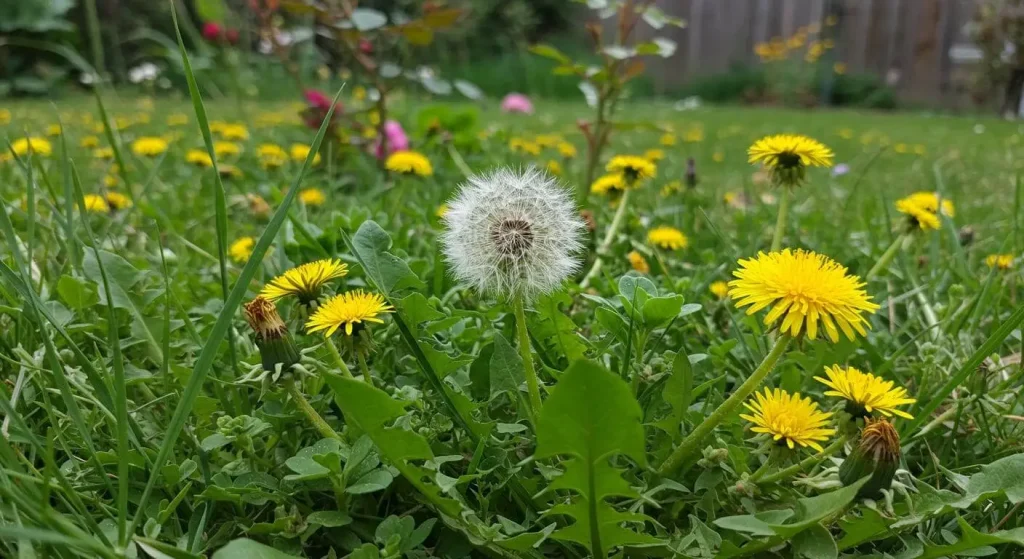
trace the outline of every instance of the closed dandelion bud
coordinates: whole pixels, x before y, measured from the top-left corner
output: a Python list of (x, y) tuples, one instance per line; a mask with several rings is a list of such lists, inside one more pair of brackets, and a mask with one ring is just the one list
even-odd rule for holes
[(263, 297), (259, 296), (244, 305), (244, 313), (246, 320), (255, 333), (256, 344), (260, 351), (263, 368), (269, 372), (275, 372), (279, 364), (282, 369), (287, 369), (299, 361), (299, 352), (289, 334), (286, 326), (278, 314), (275, 304)]
[(975, 236), (975, 229), (969, 226), (965, 226), (960, 229), (958, 233), (960, 245), (964, 247), (970, 246), (974, 242)]
[(867, 418), (859, 440), (849, 457), (844, 461), (839, 470), (840, 481), (845, 485), (850, 485), (864, 477), (870, 476), (869, 481), (858, 490), (858, 498), (878, 498), (883, 490), (889, 490), (900, 460), (900, 441), (898, 433), (890, 422), (885, 417), (874, 420)]
[(685, 176), (685, 181), (689, 189), (695, 189), (698, 183), (698, 178), (696, 170), (696, 164), (694, 158), (691, 157), (687, 159), (687, 164)]

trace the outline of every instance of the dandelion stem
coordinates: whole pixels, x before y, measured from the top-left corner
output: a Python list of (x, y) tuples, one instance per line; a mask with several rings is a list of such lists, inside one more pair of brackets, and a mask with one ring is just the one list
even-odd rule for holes
[(374, 385), (373, 381), (372, 376), (368, 368), (365, 358), (361, 352), (358, 351), (356, 352), (359, 366), (365, 381), (368, 385), (372, 386)]
[(807, 458), (795, 464), (764, 477), (759, 480), (751, 478), (752, 481), (765, 484), (777, 482), (790, 477), (800, 472), (809, 470), (810, 469), (842, 449), (848, 439), (847, 435), (843, 435), (820, 452)]
[(539, 413), (542, 404), (538, 380), (533, 360), (525, 318), (524, 304), (522, 295), (517, 294), (512, 301), (515, 316), (517, 336), (517, 344), (523, 363), (529, 398), (529, 415), (532, 422), (536, 425), (536, 418)]
[(791, 339), (789, 335), (780, 335), (769, 353), (746, 381), (737, 388), (731, 396), (727, 399), (686, 437), (671, 455), (663, 462), (658, 471), (659, 475), (666, 476), (677, 468), (696, 451), (705, 438), (710, 435), (714, 428), (733, 413), (742, 403), (745, 399), (759, 387), (765, 378), (773, 369), (788, 347)]
[(326, 337), (325, 342), (337, 368), (341, 371), (344, 377), (349, 379), (354, 378), (350, 370), (342, 358), (336, 346), (330, 337)]
[(597, 254), (592, 267), (580, 283), (580, 287), (584, 289), (589, 286), (590, 281), (597, 276), (603, 265), (603, 255), (607, 253), (624, 219), (629, 199), (630, 191), (627, 189), (623, 194), (619, 202), (619, 205), (604, 238), (598, 247), (596, 252)]
[(779, 203), (777, 220), (773, 236), (770, 252), (776, 252), (780, 250), (784, 233), (786, 227), (786, 223), (791, 196), (791, 188), (787, 186), (782, 186)]
[(907, 235), (908, 234), (901, 234), (896, 238), (866, 275), (864, 279), (870, 279), (874, 277), (880, 272), (888, 267), (888, 266), (899, 251)]
[(325, 438), (332, 438), (338, 440), (342, 440), (342, 438), (323, 418), (311, 405), (302, 393), (296, 382), (292, 381), (287, 384), (287, 391), (301, 411), (305, 415), (320, 434)]

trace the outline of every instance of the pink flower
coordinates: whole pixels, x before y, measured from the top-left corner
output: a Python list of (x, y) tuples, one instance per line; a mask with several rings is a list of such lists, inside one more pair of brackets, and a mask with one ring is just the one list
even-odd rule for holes
[(236, 29), (228, 29), (226, 32), (225, 37), (227, 41), (230, 45), (236, 45), (239, 40), (239, 31)]
[(529, 98), (525, 95), (518, 93), (510, 93), (504, 97), (501, 103), (501, 108), (502, 112), (515, 113), (532, 114), (534, 110), (533, 105)]
[(410, 146), (409, 140), (404, 130), (399, 122), (391, 120), (386, 120), (384, 126), (384, 133), (387, 143), (387, 152), (386, 154), (379, 139), (375, 148), (375, 154), (378, 159), (382, 159), (386, 156), (394, 152), (408, 150)]
[(203, 24), (202, 30), (202, 34), (205, 39), (211, 42), (216, 42), (220, 40), (223, 30), (219, 24), (215, 22), (207, 22)]
[(331, 101), (329, 97), (324, 93), (318, 90), (309, 89), (304, 92), (304, 96), (308, 104), (312, 107), (326, 112), (326, 111), (330, 109)]

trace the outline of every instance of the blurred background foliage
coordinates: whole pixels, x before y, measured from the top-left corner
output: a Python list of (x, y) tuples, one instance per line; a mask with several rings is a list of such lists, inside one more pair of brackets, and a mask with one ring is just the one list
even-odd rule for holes
[[(92, 67), (115, 84), (144, 88), (150, 93), (182, 93), (184, 82), (172, 32), (169, 1), (157, 0), (0, 0), (0, 96), (54, 96), (87, 89), (96, 79)], [(528, 53), (529, 45), (544, 41), (582, 63), (598, 63), (581, 24), (589, 13), (584, 3), (556, 0), (367, 0), (351, 5), (385, 14), (393, 25), (439, 10), (458, 10), (458, 23), (432, 36), (428, 44), (380, 44), (375, 47), (398, 59), (404, 68), (416, 68), (473, 84), (486, 96), (494, 99), (513, 91), (548, 98), (581, 99), (577, 82), (551, 73), (556, 63)], [(353, 62), (314, 32), (314, 18), (296, 7), (307, 3), (294, 0), (172, 0), (177, 2), (187, 45), (206, 93), (214, 97), (238, 95), (271, 99), (296, 97), (297, 87), (289, 73), (298, 72), (310, 79), (337, 84), (352, 78), (346, 70)], [(726, 71), (695, 75), (682, 83), (658, 86), (651, 71), (630, 83), (628, 96), (679, 98), (695, 96), (709, 102), (802, 106), (821, 104), (887, 109), (896, 106), (896, 94), (878, 75), (833, 72), (829, 61), (801, 61), (788, 86), (798, 94), (779, 95), (772, 78), (780, 72), (761, 61), (736, 61)], [(288, 48), (287, 62), (261, 48), (269, 25), (282, 32)], [(203, 28), (213, 18), (237, 35), (230, 45), (204, 39)], [(1002, 68), (990, 73), (990, 81), (1005, 80), (1011, 73)], [(671, 65), (658, 70), (671, 73)]]

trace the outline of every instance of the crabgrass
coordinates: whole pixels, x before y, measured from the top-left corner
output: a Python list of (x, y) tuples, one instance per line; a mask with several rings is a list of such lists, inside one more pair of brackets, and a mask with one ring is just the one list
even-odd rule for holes
[[(555, 167), (571, 187), (582, 180), (586, 150), (576, 121), (589, 115), (584, 104), (540, 102), (534, 116), (500, 114), (494, 103), (437, 105), (410, 95), (393, 110), (435, 169), (430, 178), (383, 174), (371, 155), (373, 141), (343, 126), (329, 131), (318, 161), (302, 155), (278, 167), (259, 164), (258, 145), (315, 145), (317, 131), (304, 127), (292, 103), (205, 103), (103, 93), (101, 107), (91, 98), (9, 104), (11, 120), (0, 129), (8, 142), (52, 133), (52, 154), (7, 158), (0, 166), (4, 252), (0, 265), (0, 554), (120, 557), (138, 551), (156, 557), (252, 555), (257, 540), (293, 556), (345, 556), (581, 555), (589, 547), (546, 538), (570, 523), (562, 514), (539, 516), (553, 501), (541, 491), (565, 464), (533, 457), (533, 427), (497, 375), (516, 375), (512, 309), (451, 282), (438, 249), (439, 210), (464, 177), (452, 155), (476, 172), (500, 165)], [(1020, 129), (1014, 124), (988, 118), (714, 107), (678, 111), (670, 103), (624, 103), (610, 152), (621, 155), (661, 149), (657, 177), (635, 193), (600, 275), (584, 293), (576, 285), (537, 301), (526, 317), (546, 388), (556, 395), (561, 378), (578, 387), (610, 370), (631, 379), (644, 424), (627, 426), (631, 437), (642, 431), (647, 460), (653, 467), (768, 354), (772, 333), (709, 291), (710, 283), (729, 279), (737, 261), (768, 249), (779, 196), (745, 159), (749, 143), (766, 134), (796, 131), (831, 146), (841, 167), (812, 171), (807, 185), (795, 191), (784, 246), (814, 249), (863, 276), (904, 228), (892, 202), (915, 191), (937, 191), (957, 209), (936, 231), (918, 233), (866, 290), (882, 305), (867, 337), (854, 342), (799, 341), (766, 382), (811, 396), (827, 409), (843, 410), (813, 379), (826, 365), (849, 363), (906, 386), (917, 402), (897, 425), (904, 441), (900, 493), (877, 505), (837, 509), (814, 520), (814, 538), (852, 556), (905, 552), (908, 557), (949, 555), (1016, 540), (1000, 531), (1022, 526), (1019, 491), (971, 493), (980, 467), (1022, 451), (1020, 252)], [(749, 495), (736, 488), (767, 456), (738, 418), (728, 418), (709, 445), (698, 465), (661, 479), (633, 466), (627, 479), (644, 497), (625, 497), (615, 504), (657, 519), (637, 529), (685, 557), (778, 551), (778, 543), (738, 521), (713, 522), (783, 507), (836, 486), (831, 462)], [(303, 353), (301, 391), (343, 440), (322, 439), (276, 375), (262, 375), (259, 354), (236, 308), (270, 278), (295, 265), (326, 256), (344, 259), (355, 271), (332, 288), (370, 288), (390, 298), (399, 310), (371, 333), (375, 344), (364, 365), (381, 392), (336, 378), (329, 346), (301, 328), (306, 309), (283, 303), (279, 308)], [(638, 337), (631, 317), (625, 338), (602, 308), (615, 309), (632, 250), (646, 257), (655, 290), (689, 303), (668, 322)], [(216, 152), (216, 121), (240, 122), (249, 131), (239, 155), (217, 155), (220, 172), (185, 161), (188, 149)], [(554, 135), (578, 148), (572, 159), (547, 146), (537, 155), (513, 153), (508, 141)], [(596, 225), (588, 244), (593, 250), (617, 210), (609, 200), (593, 195), (580, 202)], [(690, 239), (687, 248), (669, 253), (646, 245), (646, 230), (662, 225), (677, 227)], [(558, 425), (587, 403), (561, 396), (539, 423)], [(130, 207), (85, 212), (85, 194), (128, 195)], [(143, 135), (167, 138), (168, 151), (149, 158), (132, 153), (132, 142)], [(357, 96), (345, 88), (342, 101), (356, 123), (370, 118)], [(983, 259), (998, 252), (1016, 255), (1009, 271), (989, 269)], [(246, 236), (254, 239), (251, 257), (234, 258), (230, 246)], [(970, 525), (1004, 539), (987, 541), (956, 523), (951, 507)], [(419, 449), (415, 457), (378, 438), (389, 435)], [(324, 204), (301, 202), (308, 187), (324, 192)], [(685, 185), (689, 158), (696, 169), (696, 188)], [(901, 541), (911, 526), (927, 546)], [(634, 448), (622, 469), (643, 463)], [(368, 401), (381, 407), (350, 419)], [(570, 365), (583, 355), (597, 364)]]

